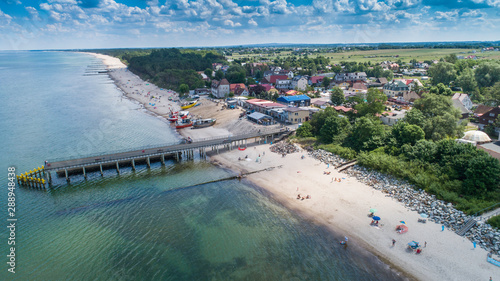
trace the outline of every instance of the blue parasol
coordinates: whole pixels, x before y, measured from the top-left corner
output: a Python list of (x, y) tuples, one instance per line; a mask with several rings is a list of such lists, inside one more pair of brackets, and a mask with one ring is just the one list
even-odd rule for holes
[(424, 213), (421, 213), (420, 216), (424, 218), (428, 218), (428, 215)]
[(376, 221), (378, 221), (382, 219), (378, 216), (374, 216), (372, 219)]

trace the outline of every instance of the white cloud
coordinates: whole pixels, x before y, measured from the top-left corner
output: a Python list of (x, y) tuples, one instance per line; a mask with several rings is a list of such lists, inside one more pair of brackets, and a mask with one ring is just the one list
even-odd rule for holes
[(435, 18), (439, 20), (452, 21), (456, 21), (458, 16), (458, 10), (453, 10), (445, 12), (437, 11), (435, 13)]
[(257, 22), (253, 19), (250, 19), (248, 22), (248, 23), (250, 26), (254, 26), (254, 27), (258, 26)]
[(225, 26), (236, 27), (242, 26), (241, 25), (241, 24), (237, 22), (238, 23), (235, 23), (231, 20), (227, 19), (229, 20), (225, 20), (224, 23)]

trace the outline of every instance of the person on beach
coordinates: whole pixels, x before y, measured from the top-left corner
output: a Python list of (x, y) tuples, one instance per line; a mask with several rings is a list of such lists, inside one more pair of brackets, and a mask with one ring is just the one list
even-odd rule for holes
[(392, 239), (392, 245), (394, 248), (396, 241), (395, 239)]
[(425, 240), (424, 244), (424, 248), (426, 248), (427, 242)]
[(442, 225), (442, 230), (440, 231), (444, 231), (444, 225)]

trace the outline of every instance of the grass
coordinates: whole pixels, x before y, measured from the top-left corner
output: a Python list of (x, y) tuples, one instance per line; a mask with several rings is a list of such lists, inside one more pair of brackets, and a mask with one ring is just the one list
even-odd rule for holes
[(487, 220), (487, 223), (491, 225), (491, 226), (496, 228), (499, 229), (500, 229), (500, 215), (496, 215), (498, 216), (495, 216)]
[[(338, 63), (342, 61), (368, 62), (377, 63), (384, 61), (395, 61), (400, 59), (404, 62), (408, 62), (414, 58), (418, 61), (431, 60), (437, 60), (447, 55), (454, 53), (458, 55), (472, 55), (472, 49), (434, 49), (428, 48), (426, 49), (387, 49), (379, 50), (357, 51), (348, 51), (337, 53), (315, 53), (307, 56), (310, 58), (314, 58), (318, 56), (323, 56), (329, 58), (331, 63)], [(230, 59), (250, 58), (274, 60), (276, 56), (285, 57), (290, 56), (291, 52), (287, 51), (279, 54), (234, 54), (233, 56), (229, 56)], [(476, 49), (476, 53), (474, 54), (480, 58), (489, 59), (500, 59), (500, 52), (486, 52), (482, 53)]]

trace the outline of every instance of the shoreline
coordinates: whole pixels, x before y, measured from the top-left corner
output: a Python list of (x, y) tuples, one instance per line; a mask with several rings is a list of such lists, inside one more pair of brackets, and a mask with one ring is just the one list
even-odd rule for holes
[[(448, 230), (441, 231), (441, 226), (431, 222), (425, 224), (417, 223), (418, 213), (408, 209), (398, 201), (344, 173), (340, 173), (333, 168), (308, 155), (302, 160), (299, 155), (308, 153), (304, 152), (290, 154), (283, 158), (269, 150), (270, 145), (262, 145), (248, 151), (231, 151), (210, 157), (212, 161), (234, 171), (252, 171), (282, 165), (282, 169), (275, 169), (259, 173), (259, 177), (248, 177), (247, 180), (270, 193), (274, 199), (295, 212), (315, 223), (326, 226), (334, 233), (342, 232), (350, 237), (349, 241), (358, 245), (376, 256), (393, 270), (412, 280), (489, 280), (489, 277), (500, 277), (500, 268), (486, 262), (487, 251), (478, 247), (474, 249), (471, 241)], [(377, 208), (382, 219), (380, 227), (370, 226), (370, 220), (367, 216), (370, 208)], [(406, 243), (414, 240), (427, 245), (419, 255), (406, 251)], [(255, 159), (257, 154), (265, 153), (260, 164), (250, 161), (237, 161), (238, 157), (248, 154), (250, 158)], [(400, 220), (405, 220), (409, 233), (399, 234), (394, 231)], [(297, 193), (311, 195), (311, 199), (296, 200)], [(331, 177), (343, 178), (342, 182), (330, 182)], [(391, 239), (397, 239), (396, 245), (391, 247)], [(330, 176), (323, 175), (323, 171), (332, 171)]]
[[(269, 167), (284, 167), (259, 173), (259, 177), (247, 177), (248, 181), (287, 208), (302, 217), (318, 225), (325, 226), (334, 234), (342, 231), (350, 236), (350, 242), (368, 251), (393, 270), (412, 280), (489, 280), (490, 276), (500, 278), (500, 268), (486, 262), (486, 251), (480, 248), (472, 249), (472, 242), (448, 230), (441, 232), (441, 226), (435, 223), (417, 224), (418, 213), (407, 209), (403, 204), (387, 197), (381, 192), (344, 173), (339, 173), (331, 167), (327, 169), (334, 174), (326, 177), (322, 172), (327, 171), (325, 164), (309, 156), (301, 160), (299, 154), (307, 152), (289, 154), (283, 158), (269, 150), (270, 144), (265, 144), (243, 151), (230, 151), (217, 155), (209, 155), (209, 161), (238, 173), (244, 171), (253, 171)], [(155, 86), (144, 81), (126, 69), (125, 65), (116, 58), (92, 53), (85, 53), (101, 59), (108, 68), (108, 73), (115, 84), (123, 92), (126, 97), (142, 104), (144, 109), (154, 115), (164, 117), (172, 107), (175, 112), (181, 108), (175, 101), (161, 100), (163, 107), (147, 106), (151, 98), (145, 92), (155, 92), (174, 99), (175, 92), (159, 89)], [(405, 251), (405, 244), (413, 240), (429, 244), (419, 256)], [(369, 226), (370, 219), (366, 217), (369, 208), (378, 208), (383, 220), (380, 227)], [(262, 164), (251, 161), (237, 161), (238, 157), (253, 154), (258, 151), (266, 154), (262, 156)], [(181, 136), (210, 135), (212, 128), (176, 132)], [(410, 232), (398, 235), (394, 230), (399, 221), (404, 220), (409, 222)], [(296, 200), (297, 193), (311, 194), (312, 199)], [(231, 130), (226, 127), (213, 134), (231, 133)], [(333, 177), (345, 178), (341, 183), (328, 181)], [(396, 247), (390, 247), (391, 239), (397, 239)], [(258, 155), (251, 155), (254, 160)]]

